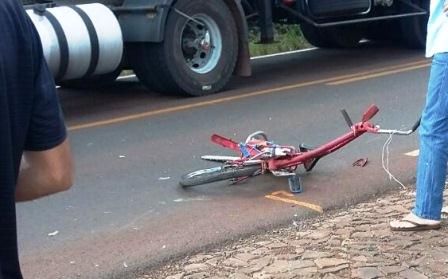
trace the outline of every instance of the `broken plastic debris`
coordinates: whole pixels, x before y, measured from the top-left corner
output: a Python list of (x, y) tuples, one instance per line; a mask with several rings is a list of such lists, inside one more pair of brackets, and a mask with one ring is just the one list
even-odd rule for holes
[(159, 177), (160, 182), (161, 181), (165, 180), (169, 180), (171, 178), (169, 177)]
[(128, 268), (128, 266), (126, 262), (124, 262), (123, 265), (125, 268)]
[(57, 229), (56, 231), (49, 233), (48, 232), (48, 236), (56, 236), (59, 232)]
[(364, 167), (366, 166), (368, 162), (368, 158), (361, 158), (357, 160), (351, 165), (354, 167)]
[(126, 158), (126, 155), (119, 155), (119, 158)]
[(182, 202), (197, 201), (203, 201), (207, 199), (204, 197), (196, 197), (194, 198), (185, 198), (187, 199), (179, 198), (172, 201), (178, 203)]

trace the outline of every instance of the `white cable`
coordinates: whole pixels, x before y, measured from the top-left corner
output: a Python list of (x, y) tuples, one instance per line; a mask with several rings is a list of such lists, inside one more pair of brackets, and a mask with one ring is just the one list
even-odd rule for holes
[[(405, 189), (405, 187), (403, 183), (402, 183), (390, 172), (389, 167), (389, 153), (390, 155), (389, 148), (390, 144), (391, 144), (394, 133), (390, 133), (389, 137), (384, 144), (382, 150), (382, 166), (385, 171), (389, 176), (389, 180), (393, 180), (392, 179), (399, 184), (400, 184), (403, 189)], [(386, 153), (386, 159), (385, 156), (384, 156)]]

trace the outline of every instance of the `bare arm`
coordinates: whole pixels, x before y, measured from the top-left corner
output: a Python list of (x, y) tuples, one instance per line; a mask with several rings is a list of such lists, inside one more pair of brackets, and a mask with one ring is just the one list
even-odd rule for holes
[(59, 192), (67, 190), (70, 188), (73, 182), (73, 165), (70, 148), (68, 141), (67, 139), (63, 143), (51, 149), (44, 151), (28, 151), (24, 152), (23, 158), (19, 174), (16, 192), (16, 201), (19, 202), (32, 200)]

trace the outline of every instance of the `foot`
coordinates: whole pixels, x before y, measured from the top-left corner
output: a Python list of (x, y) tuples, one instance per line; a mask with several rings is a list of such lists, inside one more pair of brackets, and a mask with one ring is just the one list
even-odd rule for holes
[(442, 218), (448, 218), (448, 206), (444, 206), (446, 207), (443, 207), (441, 213), (442, 211)]
[(421, 218), (412, 213), (410, 213), (404, 217), (400, 220), (394, 220), (390, 222), (390, 227), (392, 231), (413, 231), (432, 230), (439, 229), (440, 227), (440, 221), (432, 220)]

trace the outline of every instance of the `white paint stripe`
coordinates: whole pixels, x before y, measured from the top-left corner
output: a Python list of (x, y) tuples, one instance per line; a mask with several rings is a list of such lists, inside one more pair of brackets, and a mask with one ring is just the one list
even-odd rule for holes
[[(312, 48), (302, 49), (298, 50), (283, 52), (273, 54), (251, 57), (251, 60), (255, 60), (269, 58), (274, 57), (287, 55), (299, 53), (312, 51), (317, 49), (319, 49), (314, 47)], [(119, 80), (137, 77), (136, 76), (135, 74), (131, 74), (133, 75), (120, 76), (116, 79)]]
[(263, 55), (259, 56), (251, 57), (251, 60), (255, 60), (259, 59), (268, 58), (293, 54), (299, 53), (312, 51), (317, 49), (319, 48), (314, 47), (312, 48), (302, 49), (298, 50), (283, 52), (273, 54)]
[(116, 79), (118, 80), (130, 78), (133, 78), (137, 76), (134, 74), (131, 75), (121, 76), (120, 76)]
[(208, 199), (202, 196), (203, 197), (189, 198), (180, 198), (173, 200), (173, 202), (180, 203), (184, 202), (199, 201), (204, 201), (208, 200)]
[(416, 150), (415, 150), (405, 153), (406, 156), (415, 157), (419, 156), (419, 149), (418, 149)]

